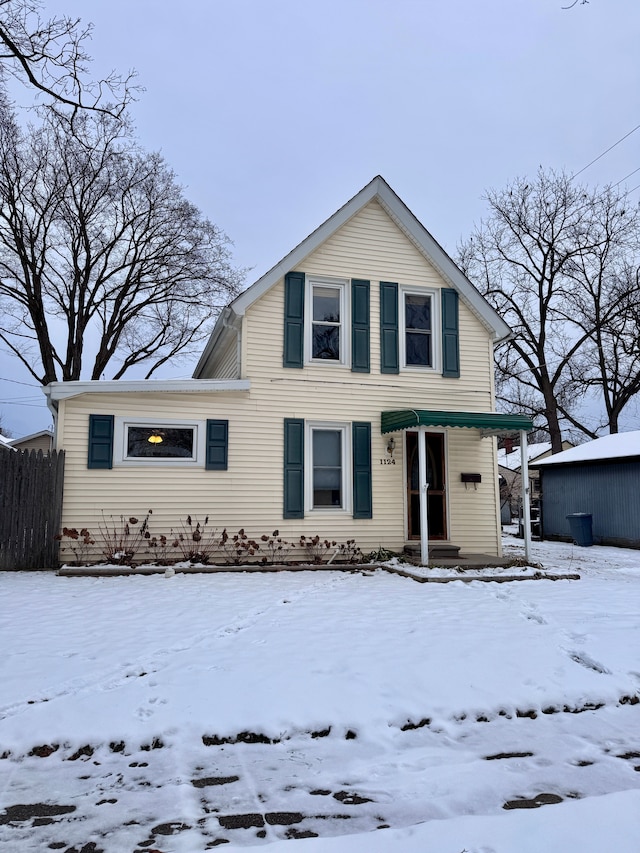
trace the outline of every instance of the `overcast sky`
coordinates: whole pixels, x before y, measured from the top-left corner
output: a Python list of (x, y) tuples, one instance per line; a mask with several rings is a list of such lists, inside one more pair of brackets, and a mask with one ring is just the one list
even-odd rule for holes
[[(484, 214), (483, 191), (504, 186), (516, 176), (533, 175), (539, 166), (578, 172), (640, 123), (640, 3), (636, 0), (594, 0), (563, 11), (570, 0), (259, 0), (46, 0), (46, 14), (78, 16), (93, 23), (94, 74), (136, 68), (145, 91), (132, 111), (142, 145), (161, 151), (185, 187), (188, 197), (233, 240), (236, 265), (252, 268), (247, 284), (259, 277), (377, 174), (381, 174), (450, 254)], [(0, 380), (0, 413), (4, 425), (17, 437), (46, 427), (51, 421), (38, 389)], [(640, 129), (619, 144), (576, 178), (592, 185), (619, 182), (640, 166)], [(30, 381), (4, 353), (0, 353), (0, 377)], [(192, 364), (159, 373), (158, 378), (189, 375)], [(640, 185), (640, 171), (626, 180), (629, 190)]]

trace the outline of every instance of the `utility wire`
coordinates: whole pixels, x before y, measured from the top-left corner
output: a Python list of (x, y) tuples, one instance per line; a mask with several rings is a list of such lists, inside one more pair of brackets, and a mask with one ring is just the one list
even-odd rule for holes
[(9, 382), (16, 384), (24, 385), (30, 387), (42, 387), (38, 385), (37, 384), (33, 383), (24, 382), (3, 377), (0, 377), (0, 381), (4, 381)]
[(630, 177), (639, 171), (640, 171), (640, 167), (638, 167), (624, 177), (619, 181), (612, 186), (616, 187), (618, 186), (625, 181)]
[(639, 124), (623, 136), (591, 161), (584, 167), (578, 171), (574, 173), (571, 177), (572, 180), (583, 172), (596, 162), (599, 160), (616, 147), (640, 128), (640, 124)]

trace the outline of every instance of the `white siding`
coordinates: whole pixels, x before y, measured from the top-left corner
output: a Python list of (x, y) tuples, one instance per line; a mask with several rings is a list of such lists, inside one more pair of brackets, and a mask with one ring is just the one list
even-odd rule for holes
[[(492, 349), (488, 333), (477, 317), (460, 302), (460, 379), (446, 378), (435, 372), (405, 371), (397, 375), (380, 374), (379, 307), (379, 281), (392, 281), (418, 287), (440, 288), (446, 284), (380, 207), (373, 201), (297, 268), (311, 274), (371, 280), (371, 372), (363, 375), (335, 365), (315, 364), (300, 370), (282, 368), (284, 288), (282, 280), (248, 309), (242, 324), (242, 377), (251, 379), (251, 392), (204, 394), (85, 395), (67, 401), (64, 410), (64, 435), (60, 443), (67, 449), (66, 480), (63, 525), (96, 529), (103, 510), (106, 515), (141, 515), (153, 508), (152, 531), (167, 533), (189, 514), (201, 518), (208, 514), (218, 528), (236, 532), (241, 526), (254, 538), (278, 529), (285, 538), (297, 541), (301, 534), (344, 541), (354, 537), (364, 552), (382, 546), (400, 551), (405, 543), (404, 436), (396, 434), (395, 465), (385, 465), (387, 437), (380, 433), (380, 413), (385, 410), (417, 408), (447, 410), (490, 411), (492, 407)], [(283, 520), (283, 420), (287, 417), (345, 422), (368, 421), (372, 422), (373, 501), (374, 518), (358, 521), (344, 514), (313, 512), (302, 520)], [(92, 412), (141, 417), (225, 418), (229, 420), (229, 470), (224, 472), (161, 468), (119, 468), (105, 471), (87, 470), (87, 418)], [(480, 437), (478, 431), (457, 429), (447, 432), (449, 524), (451, 541), (466, 551), (500, 553), (495, 477), (495, 440)], [(230, 344), (217, 356), (216, 376), (233, 375), (236, 348)], [(462, 471), (480, 472), (482, 480), (477, 489), (466, 489), (459, 479)]]
[(208, 378), (223, 379), (234, 379), (239, 378), (238, 351), (238, 339), (236, 333), (229, 333), (221, 345), (215, 352), (208, 367)]

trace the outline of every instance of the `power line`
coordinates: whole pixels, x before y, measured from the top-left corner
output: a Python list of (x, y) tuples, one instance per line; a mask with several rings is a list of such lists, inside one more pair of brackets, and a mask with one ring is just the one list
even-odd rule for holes
[(574, 173), (571, 177), (572, 180), (583, 172), (603, 157), (640, 128), (640, 124), (639, 124), (619, 139), (591, 161), (586, 166)]
[(622, 182), (627, 180), (630, 177), (639, 171), (640, 171), (640, 167), (638, 167), (631, 172), (625, 176), (623, 178), (613, 185), (615, 187), (619, 186)]
[(42, 387), (34, 383), (29, 383), (16, 380), (3, 377), (0, 377), (0, 381), (4, 381), (9, 382), (16, 384), (24, 385), (30, 387)]
[(26, 403), (14, 402), (7, 400), (0, 400), (0, 405), (7, 406), (11, 405), (14, 406), (21, 406), (41, 408), (45, 405), (44, 401), (41, 403)]

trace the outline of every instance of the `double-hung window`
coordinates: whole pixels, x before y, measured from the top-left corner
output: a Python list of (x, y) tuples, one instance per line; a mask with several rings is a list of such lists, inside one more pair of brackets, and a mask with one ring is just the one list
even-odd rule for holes
[(307, 424), (307, 455), (306, 502), (308, 510), (348, 510), (351, 502), (347, 474), (350, 469), (348, 462), (350, 452), (349, 439), (349, 432), (346, 424), (312, 422)]
[(347, 282), (341, 280), (308, 278), (308, 298), (305, 302), (308, 306), (307, 339), (307, 361), (346, 364), (348, 360), (347, 319), (346, 290)]
[(434, 292), (430, 291), (401, 288), (400, 293), (400, 307), (402, 366), (406, 368), (437, 368), (437, 303)]

